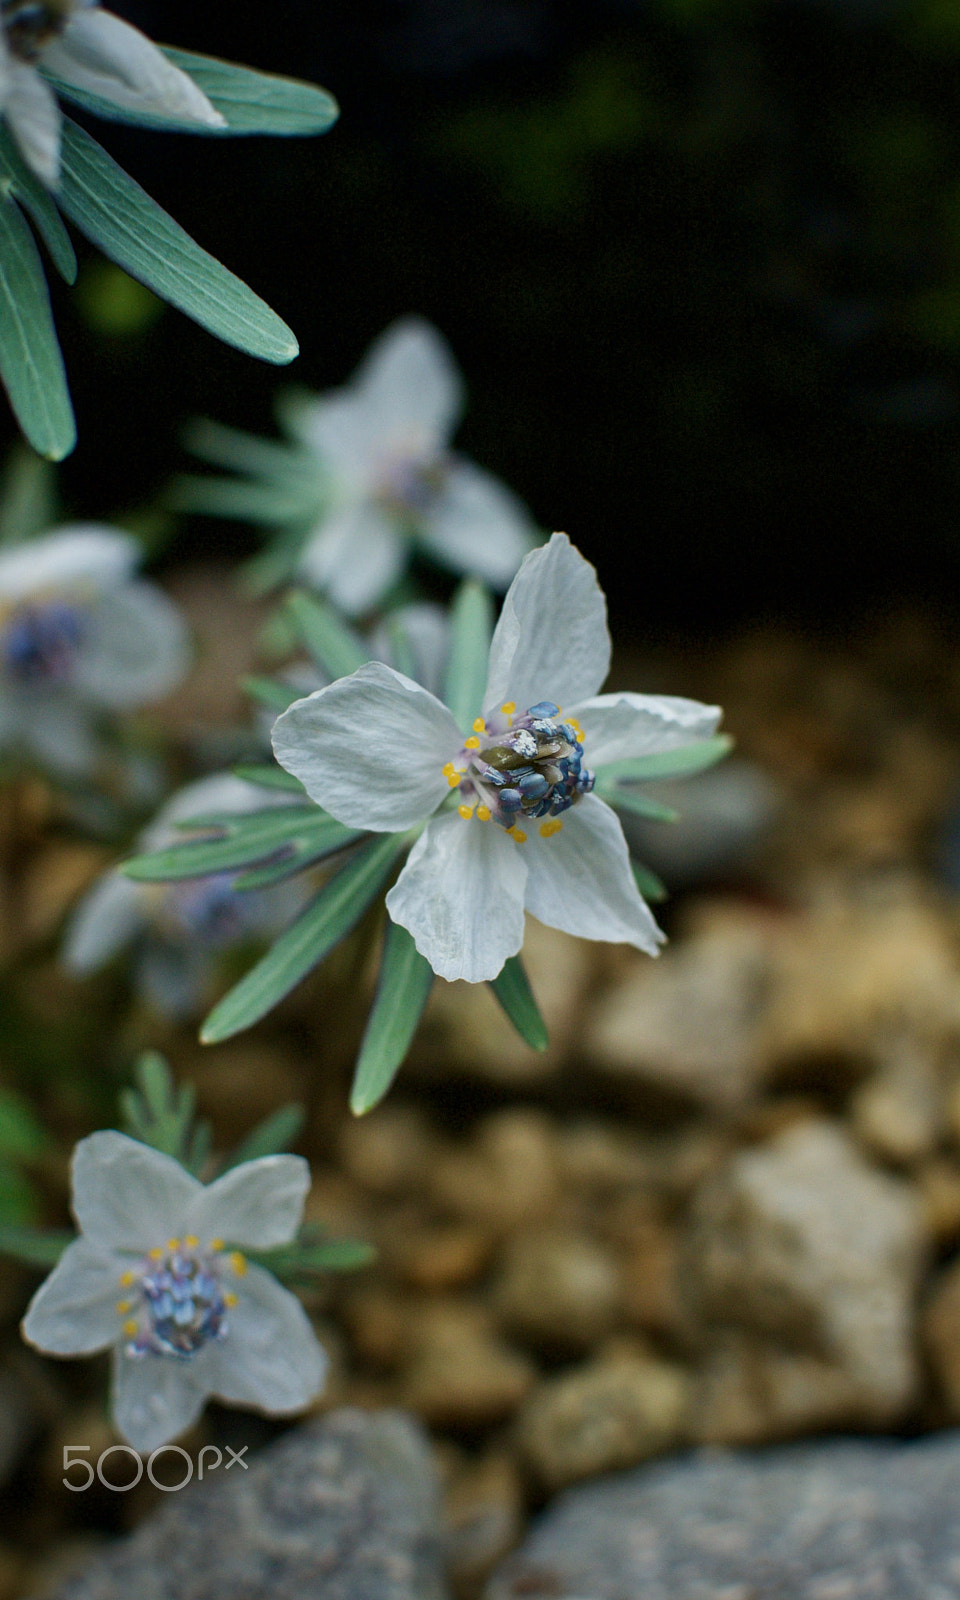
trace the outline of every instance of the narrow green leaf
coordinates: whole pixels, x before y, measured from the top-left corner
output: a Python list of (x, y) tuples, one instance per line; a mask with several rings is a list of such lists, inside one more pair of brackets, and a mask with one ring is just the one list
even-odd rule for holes
[(279, 859), (244, 872), (233, 879), (233, 889), (244, 892), (266, 888), (285, 880), (335, 853), (343, 850), (363, 837), (362, 831), (346, 830), (332, 844), (329, 836), (320, 834), (313, 842), (307, 839), (288, 845)]
[(355, 925), (381, 888), (406, 841), (405, 837), (392, 834), (371, 839), (333, 878), (258, 964), (236, 985), (212, 1011), (201, 1030), (201, 1042), (217, 1043), (247, 1028), (267, 1013), (308, 974)]
[(148, 1051), (141, 1054), (134, 1067), (134, 1077), (148, 1109), (155, 1118), (165, 1114), (173, 1102), (175, 1094), (174, 1080), (166, 1060), (158, 1051)]
[(182, 1159), (183, 1163), (194, 1176), (201, 1176), (208, 1160), (212, 1144), (212, 1129), (208, 1120), (202, 1119), (196, 1122), (191, 1133), (187, 1150)]
[(464, 730), (487, 708), (481, 704), (487, 681), (489, 652), (493, 621), (492, 601), (488, 591), (477, 580), (467, 579), (460, 584), (452, 604), (450, 648), (443, 695), (459, 726)]
[(636, 815), (663, 822), (677, 822), (680, 816), (678, 811), (624, 785), (616, 782), (608, 783), (601, 779), (597, 782), (595, 792), (613, 806)]
[(295, 700), (302, 697), (301, 691), (277, 680), (258, 675), (247, 675), (240, 680), (240, 686), (245, 693), (257, 702), (278, 713), (285, 711)]
[(0, 1156), (28, 1163), (40, 1157), (49, 1146), (50, 1141), (47, 1132), (27, 1104), (11, 1091), (0, 1089)]
[(183, 443), (190, 452), (211, 465), (272, 480), (284, 485), (292, 478), (302, 478), (316, 485), (318, 475), (322, 469), (318, 458), (301, 447), (235, 429), (206, 418), (198, 418), (191, 421), (183, 431)]
[(661, 903), (669, 898), (669, 892), (663, 882), (651, 869), (631, 858), (631, 867), (638, 890), (644, 899), (652, 903)]
[(7, 179), (10, 192), (27, 212), (41, 237), (59, 273), (69, 285), (76, 281), (77, 269), (76, 255), (71, 240), (50, 192), (28, 168), (7, 129), (3, 127), (0, 131), (0, 185)]
[(272, 363), (285, 364), (297, 355), (296, 339), (284, 323), (250, 288), (207, 253), (84, 131), (65, 118), (62, 130), (62, 172), (58, 200), (63, 211), (87, 237), (130, 274), (227, 343)]
[(175, 477), (166, 494), (165, 500), (170, 509), (183, 513), (207, 515), (244, 521), (274, 529), (290, 521), (307, 522), (317, 513), (317, 497), (306, 489), (234, 478), (208, 477), (184, 474)]
[(320, 668), (333, 680), (348, 676), (369, 660), (370, 656), (360, 639), (326, 602), (301, 590), (294, 590), (286, 597), (285, 606), (295, 625), (304, 645), (314, 658)]
[(19, 423), (28, 440), (42, 456), (60, 461), (74, 448), (76, 429), (61, 352), (55, 331), (43, 267), (31, 231), (15, 202), (8, 196), (0, 200), (0, 375)]
[(396, 670), (413, 680), (417, 680), (417, 663), (408, 631), (396, 612), (386, 618), (386, 630), (391, 652), (391, 661)]
[(269, 790), (280, 790), (304, 796), (305, 792), (301, 783), (294, 775), (277, 765), (240, 764), (233, 769), (235, 776), (247, 782)]
[(728, 734), (718, 734), (711, 738), (673, 749), (635, 758), (605, 764), (601, 770), (602, 781), (640, 781), (696, 773), (713, 765), (729, 752), (734, 742)]
[(51, 1269), (56, 1266), (66, 1248), (76, 1239), (77, 1235), (69, 1230), (47, 1230), (9, 1224), (0, 1226), (0, 1253), (12, 1257), (29, 1265), (45, 1269)]
[[(159, 882), (198, 877), (264, 862), (284, 850), (292, 850), (302, 843), (322, 855), (341, 848), (359, 836), (314, 806), (291, 806), (250, 814), (243, 819), (250, 825), (232, 829), (226, 838), (193, 841), (128, 860), (120, 865), (120, 870), (135, 881)], [(208, 825), (208, 819), (197, 819), (189, 824), (198, 827)]]
[(547, 1028), (538, 1006), (520, 957), (509, 957), (499, 975), (489, 983), (492, 991), (520, 1037), (534, 1050), (543, 1051), (548, 1047), (549, 1039)]
[(284, 1282), (306, 1284), (322, 1274), (333, 1272), (354, 1271), (367, 1265), (377, 1257), (374, 1248), (364, 1241), (328, 1238), (316, 1225), (306, 1224), (300, 1229), (296, 1240), (287, 1245), (264, 1251), (244, 1250), (246, 1256)]
[(412, 936), (398, 924), (387, 921), (377, 992), (364, 1034), (352, 1084), (349, 1107), (358, 1117), (372, 1109), (384, 1097), (405, 1057), (426, 1005), (434, 975), (429, 963), (417, 950)]
[(286, 1151), (295, 1143), (303, 1127), (306, 1117), (304, 1105), (291, 1103), (280, 1108), (259, 1123), (234, 1151), (222, 1170), (226, 1171), (245, 1162)]
[(23, 444), (18, 444), (9, 452), (0, 483), (0, 548), (24, 542), (53, 527), (57, 520), (56, 474), (51, 463)]

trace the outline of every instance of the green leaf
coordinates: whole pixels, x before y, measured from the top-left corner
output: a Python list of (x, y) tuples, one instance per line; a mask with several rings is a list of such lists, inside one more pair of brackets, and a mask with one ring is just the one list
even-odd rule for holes
[(0, 490), (0, 547), (6, 547), (26, 541), (51, 528), (57, 520), (57, 504), (55, 471), (51, 463), (23, 444), (13, 446), (4, 465)]
[(734, 742), (728, 734), (719, 734), (710, 738), (673, 749), (635, 758), (605, 764), (599, 771), (604, 784), (613, 781), (641, 781), (696, 773), (713, 765), (729, 752)]
[(451, 612), (451, 639), (443, 695), (459, 726), (465, 730), (478, 715), (487, 709), (482, 703), (488, 673), (489, 651), (492, 634), (492, 602), (488, 591), (477, 580), (468, 579), (461, 582), (454, 599)]
[(333, 680), (348, 676), (371, 659), (358, 636), (340, 618), (329, 604), (301, 590), (294, 590), (285, 598), (285, 605), (303, 643), (323, 672)]
[(268, 1012), (307, 975), (353, 927), (376, 896), (390, 872), (396, 858), (407, 843), (406, 837), (391, 834), (377, 837), (359, 849), (254, 968), (236, 985), (212, 1011), (201, 1030), (201, 1042), (218, 1043), (252, 1025)]
[(10, 1158), (20, 1162), (31, 1162), (39, 1158), (49, 1146), (50, 1141), (45, 1129), (24, 1101), (10, 1091), (0, 1090), (0, 1158)]
[(354, 1115), (363, 1115), (377, 1105), (389, 1089), (405, 1057), (426, 1005), (434, 977), (430, 964), (417, 950), (412, 936), (398, 924), (388, 921), (384, 941), (377, 992), (364, 1034), (351, 1088), (350, 1107)]
[(269, 790), (280, 790), (304, 796), (305, 792), (301, 783), (294, 775), (277, 765), (240, 764), (233, 769), (235, 776), (247, 782)]
[(669, 898), (669, 892), (659, 877), (651, 869), (631, 858), (631, 867), (638, 890), (644, 899), (652, 903), (661, 903)]
[(196, 840), (130, 859), (120, 864), (120, 870), (135, 881), (160, 882), (198, 877), (264, 862), (282, 852), (292, 852), (302, 845), (316, 852), (317, 857), (343, 848), (361, 836), (358, 831), (348, 829), (314, 805), (274, 807), (269, 810), (246, 814), (231, 827), (221, 817), (192, 819), (182, 825), (197, 827), (221, 826), (228, 836), (209, 840)]
[(305, 1224), (300, 1229), (296, 1239), (289, 1244), (266, 1251), (243, 1251), (248, 1258), (285, 1282), (305, 1284), (325, 1273), (358, 1270), (375, 1259), (376, 1251), (366, 1242), (348, 1239), (330, 1239), (317, 1225)]
[(239, 681), (243, 692), (267, 708), (278, 713), (285, 711), (297, 699), (302, 698), (302, 691), (273, 679), (258, 675), (246, 675)]
[(549, 1039), (547, 1028), (538, 1006), (520, 957), (516, 956), (507, 959), (499, 975), (489, 983), (492, 991), (520, 1037), (534, 1050), (543, 1051), (548, 1047)]
[(681, 814), (673, 808), (615, 782), (608, 783), (599, 778), (594, 791), (611, 805), (631, 813), (661, 822), (677, 822)]
[(183, 443), (190, 452), (212, 465), (286, 484), (292, 478), (302, 478), (316, 486), (318, 476), (322, 470), (319, 458), (300, 447), (238, 430), (206, 418), (196, 418), (187, 425), (183, 433)]
[(0, 374), (17, 419), (27, 439), (40, 454), (52, 460), (62, 460), (73, 448), (76, 441), (75, 422), (62, 358), (52, 318), (49, 295), (40, 257), (27, 223), (10, 195), (0, 201)]
[(29, 1265), (45, 1269), (51, 1269), (56, 1266), (65, 1249), (77, 1238), (76, 1234), (68, 1230), (46, 1230), (12, 1224), (2, 1224), (0, 1228), (0, 1253), (12, 1257)]
[(348, 831), (341, 844), (331, 847), (329, 839), (319, 836), (319, 841), (308, 838), (285, 847), (284, 853), (276, 860), (244, 872), (233, 879), (232, 887), (239, 892), (246, 892), (269, 887), (286, 879), (329, 857), (337, 848), (345, 848), (364, 836), (358, 831)]
[(229, 124), (221, 129), (201, 126), (171, 115), (121, 108), (107, 98), (64, 82), (49, 71), (43, 72), (61, 97), (107, 120), (213, 136), (260, 134), (313, 136), (327, 131), (339, 114), (335, 99), (324, 90), (311, 84), (254, 70), (213, 58), (163, 46), (167, 58), (190, 75)]
[(197, 1170), (192, 1163), (199, 1151), (208, 1148), (208, 1135), (204, 1123), (194, 1128), (196, 1094), (192, 1083), (177, 1087), (165, 1058), (157, 1052), (149, 1051), (139, 1057), (134, 1067), (135, 1088), (124, 1088), (118, 1096), (125, 1132), (142, 1142), (180, 1161), (191, 1170)]
[(296, 1102), (280, 1108), (259, 1123), (234, 1151), (221, 1170), (225, 1171), (242, 1163), (289, 1150), (301, 1132), (306, 1118), (305, 1108)]
[(203, 249), (84, 131), (65, 118), (62, 130), (62, 171), (58, 200), (60, 207), (82, 232), (125, 271), (227, 343), (272, 363), (285, 364), (295, 357), (299, 348), (291, 331), (258, 296)]
[(41, 237), (58, 271), (67, 283), (73, 285), (77, 276), (77, 262), (72, 242), (50, 193), (26, 165), (7, 129), (3, 127), (0, 131), (0, 185), (8, 187), (9, 191), (27, 212)]
[(317, 495), (305, 489), (233, 478), (206, 477), (184, 474), (175, 478), (165, 497), (167, 505), (174, 511), (241, 520), (271, 528), (293, 521), (300, 523), (308, 522), (317, 512)]

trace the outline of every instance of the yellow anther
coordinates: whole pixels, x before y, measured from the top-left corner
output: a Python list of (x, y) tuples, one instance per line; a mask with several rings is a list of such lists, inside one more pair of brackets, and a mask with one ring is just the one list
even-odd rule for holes
[(481, 717), (477, 717), (474, 721), (472, 725), (474, 732), (478, 734), (484, 733), (486, 730), (486, 725), (484, 719)]
[(148, 1251), (148, 1256), (151, 1260), (158, 1261), (163, 1259), (165, 1252), (163, 1248), (158, 1246), (159, 1247), (154, 1247)]
[(180, 1250), (181, 1246), (181, 1241), (175, 1237), (167, 1240), (167, 1250), (170, 1252), (176, 1252)]
[(238, 1296), (231, 1291), (227, 1291), (223, 1296), (224, 1303), (228, 1308), (232, 1308), (238, 1304)]
[(459, 787), (461, 774), (456, 773), (452, 773), (447, 775), (448, 784), (451, 789)]
[(485, 805), (481, 804), (476, 807), (476, 818), (482, 822), (490, 821), (490, 809)]
[(513, 702), (507, 702), (500, 707), (502, 714), (510, 716), (514, 714), (516, 710), (516, 704)]
[(465, 749), (478, 749), (480, 745), (480, 739), (474, 735), (472, 735), (465, 740), (464, 745)]
[(539, 831), (542, 837), (547, 838), (553, 836), (561, 830), (563, 825), (559, 819), (542, 822)]
[(464, 804), (463, 804), (458, 807), (458, 814), (465, 820), (469, 820), (473, 813), (474, 807)]
[(137, 1321), (133, 1318), (123, 1323), (123, 1332), (126, 1337), (131, 1338), (135, 1336), (139, 1330)]
[(197, 1236), (190, 1234), (185, 1236), (184, 1241), (183, 1240), (185, 1248), (189, 1250), (195, 1250), (199, 1244), (199, 1240)]
[(218, 1252), (223, 1250), (225, 1246), (224, 1240), (220, 1238), (213, 1238), (210, 1243), (210, 1249), (213, 1251)]
[(121, 1287), (126, 1288), (132, 1286), (136, 1280), (136, 1274), (131, 1270), (126, 1270), (120, 1277), (119, 1282)]
[(230, 1255), (229, 1259), (231, 1267), (236, 1276), (241, 1277), (245, 1275), (248, 1269), (246, 1260), (242, 1253), (238, 1251), (233, 1251)]
[(518, 843), (526, 842), (527, 835), (523, 831), (514, 827), (507, 831), (511, 837)]
[(449, 761), (442, 767), (443, 775), (448, 776), (455, 770), (453, 762)]
[(131, 1309), (131, 1302), (128, 1300), (121, 1300), (116, 1303), (115, 1308), (116, 1312), (120, 1315), (126, 1315)]

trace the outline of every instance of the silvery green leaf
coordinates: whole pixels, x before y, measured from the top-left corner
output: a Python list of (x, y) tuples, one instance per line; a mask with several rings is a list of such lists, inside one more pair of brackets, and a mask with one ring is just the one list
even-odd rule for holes
[(301, 697), (301, 691), (294, 687), (260, 675), (246, 675), (240, 681), (240, 686), (246, 694), (268, 709), (278, 713), (286, 710), (293, 702)]
[(289, 1103), (263, 1119), (236, 1148), (222, 1169), (224, 1171), (248, 1161), (262, 1157), (288, 1151), (301, 1132), (306, 1118), (305, 1108), (297, 1103)]
[(719, 734), (707, 739), (698, 741), (669, 750), (607, 764), (601, 770), (604, 783), (612, 781), (631, 782), (696, 773), (715, 764), (729, 752), (734, 742), (728, 734)]
[(681, 814), (670, 807), (620, 783), (614, 782), (604, 782), (602, 775), (596, 782), (595, 792), (611, 805), (622, 810), (654, 820), (665, 822), (676, 822)]
[(0, 1225), (0, 1254), (10, 1256), (28, 1265), (47, 1270), (55, 1266), (68, 1246), (78, 1235), (68, 1230), (48, 1230), (11, 1224)]
[(190, 452), (211, 465), (273, 480), (285, 485), (292, 477), (304, 478), (316, 487), (320, 470), (319, 458), (301, 447), (266, 438), (229, 427), (207, 418), (197, 418), (188, 424), (183, 433), (183, 443)]
[(278, 765), (263, 765), (241, 764), (233, 768), (235, 775), (244, 781), (271, 790), (280, 790), (304, 796), (305, 792), (299, 780)]
[(77, 271), (76, 255), (68, 233), (49, 191), (29, 169), (6, 128), (0, 130), (0, 185), (9, 187), (9, 191), (27, 212), (41, 237), (58, 271), (67, 283), (72, 284), (76, 281)]
[(121, 872), (137, 881), (158, 882), (199, 877), (265, 862), (294, 851), (303, 844), (315, 852), (313, 860), (335, 851), (361, 837), (312, 805), (276, 808), (241, 815), (225, 813), (212, 817), (200, 817), (184, 822), (185, 827), (222, 829), (225, 837), (192, 841), (133, 858), (121, 864)]
[(249, 287), (206, 252), (81, 128), (64, 118), (62, 133), (62, 171), (57, 203), (84, 234), (124, 270), (227, 343), (269, 362), (284, 364), (296, 357), (297, 341), (287, 326)]
[(0, 489), (0, 548), (21, 543), (52, 527), (57, 519), (57, 502), (54, 469), (50, 462), (22, 444), (12, 450), (4, 467)]
[(488, 591), (478, 581), (467, 579), (459, 585), (451, 610), (451, 629), (449, 653), (443, 696), (461, 728), (466, 729), (476, 717), (486, 709), (481, 703), (486, 684), (493, 623), (491, 598)]
[(224, 517), (273, 527), (295, 520), (306, 522), (316, 512), (317, 495), (305, 488), (302, 493), (289, 486), (231, 478), (211, 477), (183, 474), (175, 478), (166, 495), (167, 504), (176, 511)]
[(329, 1238), (318, 1225), (308, 1223), (301, 1226), (295, 1240), (288, 1244), (266, 1251), (243, 1251), (249, 1259), (269, 1271), (282, 1282), (305, 1285), (326, 1273), (358, 1270), (375, 1259), (376, 1253), (372, 1246), (363, 1241)]
[(660, 903), (669, 898), (669, 892), (663, 882), (653, 871), (631, 857), (631, 868), (638, 890), (645, 900), (652, 903)]
[(329, 604), (301, 590), (295, 590), (287, 596), (285, 604), (304, 645), (324, 672), (333, 680), (350, 675), (371, 658), (359, 638), (339, 616)]
[(405, 1057), (424, 1010), (435, 977), (428, 961), (417, 951), (413, 938), (403, 927), (390, 921), (386, 929), (377, 992), (364, 1034), (351, 1088), (350, 1106), (355, 1115), (363, 1115), (379, 1103), (389, 1089)]
[(549, 1041), (547, 1028), (538, 1006), (520, 957), (516, 956), (507, 959), (500, 973), (490, 983), (490, 988), (519, 1035), (533, 1050), (542, 1051), (547, 1048)]
[(60, 460), (72, 450), (76, 441), (76, 428), (63, 362), (53, 322), (48, 290), (40, 257), (29, 227), (9, 191), (0, 202), (0, 375), (23, 433), (39, 454), (53, 460)]

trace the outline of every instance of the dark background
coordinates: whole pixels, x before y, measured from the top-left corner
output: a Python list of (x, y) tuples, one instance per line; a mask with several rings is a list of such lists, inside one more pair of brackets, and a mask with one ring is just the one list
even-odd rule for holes
[[(457, 442), (516, 487), (545, 528), (563, 527), (600, 566), (620, 633), (701, 635), (766, 618), (845, 626), (871, 609), (926, 601), (953, 613), (960, 561), (960, 0), (437, 0), (117, 1), (117, 9), (157, 39), (321, 82), (339, 98), (342, 120), (321, 140), (202, 140), (89, 124), (109, 149), (190, 232), (261, 292), (298, 333), (302, 355), (292, 369), (272, 369), (226, 349), (171, 310), (138, 334), (104, 336), (84, 311), (84, 294), (53, 290), (82, 441), (62, 473), (69, 508), (89, 516), (148, 499), (184, 464), (176, 430), (193, 413), (268, 432), (275, 390), (292, 381), (318, 388), (344, 380), (372, 338), (397, 314), (420, 311), (448, 336), (469, 382), (471, 404)], [(233, 527), (199, 520), (182, 528), (172, 557), (241, 549), (247, 536)]]

